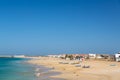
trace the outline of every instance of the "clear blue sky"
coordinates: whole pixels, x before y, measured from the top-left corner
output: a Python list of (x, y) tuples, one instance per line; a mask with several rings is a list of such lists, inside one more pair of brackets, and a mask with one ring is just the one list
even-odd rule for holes
[(120, 51), (120, 0), (0, 0), (0, 54), (43, 54), (74, 53), (90, 53), (88, 52), (95, 53), (114, 53)]

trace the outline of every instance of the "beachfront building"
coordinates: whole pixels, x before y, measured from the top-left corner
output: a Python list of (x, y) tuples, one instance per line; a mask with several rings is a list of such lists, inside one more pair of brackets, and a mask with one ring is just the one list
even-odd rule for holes
[(48, 57), (58, 58), (57, 57), (59, 56), (57, 55), (48, 55)]
[(109, 55), (108, 60), (109, 61), (115, 61), (115, 55)]
[(83, 58), (83, 55), (77, 54), (72, 54), (73, 56), (74, 61), (75, 60), (79, 60)]
[(88, 58), (90, 56), (87, 54), (72, 54), (74, 60), (81, 60), (82, 61)]
[(96, 58), (96, 54), (94, 54), (90, 53), (89, 55), (89, 59), (95, 59)]
[(108, 54), (96, 54), (96, 59), (106, 59), (110, 56)]
[(96, 54), (96, 58), (95, 59), (108, 61), (115, 61), (115, 56), (114, 55), (106, 54)]
[(103, 56), (100, 54), (96, 54), (96, 59), (103, 59)]
[(48, 57), (59, 58), (65, 58), (65, 54), (62, 54), (58, 55), (48, 55)]
[(116, 54), (115, 53), (115, 58), (118, 63), (120, 60), (120, 52)]
[(74, 60), (74, 58), (73, 54), (66, 54), (65, 57), (66, 60)]
[(66, 54), (61, 54), (60, 57), (61, 59), (65, 59)]

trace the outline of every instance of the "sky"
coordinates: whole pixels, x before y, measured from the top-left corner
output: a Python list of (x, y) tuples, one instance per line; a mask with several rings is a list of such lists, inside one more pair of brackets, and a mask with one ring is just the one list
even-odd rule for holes
[(16, 54), (37, 55), (58, 54), (69, 53), (111, 53), (109, 54), (115, 53), (120, 51), (120, 0), (0, 0), (0, 54), (4, 55), (5, 54)]

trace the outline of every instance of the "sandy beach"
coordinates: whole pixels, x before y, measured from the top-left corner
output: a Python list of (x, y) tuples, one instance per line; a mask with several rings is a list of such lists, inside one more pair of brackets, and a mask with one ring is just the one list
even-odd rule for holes
[[(120, 80), (120, 75), (119, 77), (120, 71), (120, 63), (118, 62), (102, 61), (89, 60), (81, 62), (80, 61), (66, 60), (57, 58), (41, 57), (39, 58), (35, 58), (31, 60), (28, 61), (30, 64), (41, 65), (51, 68), (54, 68), (50, 71), (60, 72), (61, 74), (53, 76), (50, 77), (55, 78), (61, 78), (65, 80)], [(86, 66), (90, 66), (90, 68), (83, 68), (84, 64)], [(75, 63), (77, 64), (72, 64)]]

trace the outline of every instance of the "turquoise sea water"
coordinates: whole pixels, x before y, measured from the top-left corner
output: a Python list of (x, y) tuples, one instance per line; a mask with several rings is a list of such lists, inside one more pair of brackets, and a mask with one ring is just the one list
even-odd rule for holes
[(0, 58), (0, 80), (36, 80), (36, 78), (34, 74), (35, 73), (34, 70), (35, 70), (34, 66), (31, 65), (24, 62), (25, 60), (26, 62), (26, 59), (14, 58)]

